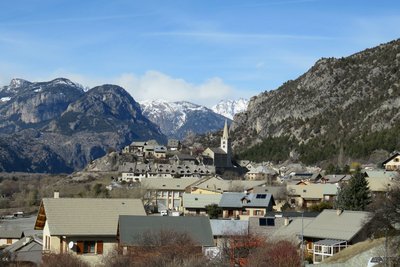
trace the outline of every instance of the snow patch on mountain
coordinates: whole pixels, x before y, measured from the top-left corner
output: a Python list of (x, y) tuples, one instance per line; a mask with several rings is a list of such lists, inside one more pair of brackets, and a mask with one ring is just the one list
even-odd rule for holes
[(226, 118), (203, 106), (184, 101), (170, 102), (159, 100), (154, 100), (152, 101), (141, 101), (140, 103), (143, 114), (154, 123), (158, 125), (163, 133), (169, 137), (181, 139), (187, 135), (189, 131), (200, 134), (221, 129)]
[(216, 105), (211, 108), (214, 112), (230, 119), (233, 119), (234, 115), (241, 112), (246, 111), (249, 101), (246, 99), (241, 98), (237, 100), (222, 100)]

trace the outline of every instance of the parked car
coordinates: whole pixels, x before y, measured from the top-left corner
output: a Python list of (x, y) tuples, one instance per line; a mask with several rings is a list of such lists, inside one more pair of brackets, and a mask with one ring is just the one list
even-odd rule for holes
[(161, 216), (168, 216), (168, 210), (161, 210), (160, 213)]
[(384, 262), (383, 257), (377, 256), (373, 257), (372, 257), (369, 259), (367, 267), (370, 267), (378, 265)]

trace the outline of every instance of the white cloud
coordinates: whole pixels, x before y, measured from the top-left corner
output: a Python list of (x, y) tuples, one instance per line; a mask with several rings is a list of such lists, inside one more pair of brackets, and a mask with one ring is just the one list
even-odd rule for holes
[[(93, 77), (69, 72), (63, 69), (58, 69), (49, 75), (38, 77), (24, 76), (25, 79), (35, 82), (44, 81), (49, 81), (56, 78), (61, 77), (67, 78), (86, 87), (92, 88), (104, 84), (115, 84), (120, 86), (129, 92), (136, 101), (149, 100), (155, 100), (159, 99), (169, 101), (187, 101), (210, 107), (217, 103), (223, 99), (236, 99), (243, 96), (243, 90), (238, 90), (227, 84), (219, 77), (213, 77), (201, 83), (194, 84), (180, 78), (175, 78), (158, 71), (146, 71), (143, 75), (139, 75), (132, 73), (125, 73), (115, 77)], [(10, 82), (4, 80), (4, 86)]]
[(140, 76), (133, 74), (124, 74), (115, 79), (115, 83), (123, 87), (138, 101), (145, 100), (151, 100), (160, 99), (170, 101), (180, 101), (184, 100), (208, 106), (210, 106), (222, 99), (232, 98), (232, 94), (234, 94), (234, 89), (230, 86), (224, 83), (222, 79), (217, 77), (212, 78), (200, 84), (193, 84), (179, 78), (174, 78), (158, 71), (147, 71), (144, 75)]

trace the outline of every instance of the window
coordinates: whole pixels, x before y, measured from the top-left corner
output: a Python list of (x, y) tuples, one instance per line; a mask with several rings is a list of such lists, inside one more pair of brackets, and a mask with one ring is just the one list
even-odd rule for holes
[(85, 240), (84, 245), (83, 253), (95, 253), (95, 243), (96, 245), (95, 241), (86, 241)]
[(77, 254), (99, 254), (103, 254), (103, 241), (78, 241), (77, 244)]
[(12, 239), (8, 238), (7, 239), (7, 243), (8, 245), (12, 244)]
[(45, 249), (49, 250), (50, 248), (50, 236), (46, 236), (45, 239)]
[(266, 221), (267, 225), (270, 226), (275, 226), (275, 219), (273, 218), (267, 218)]
[(275, 226), (275, 219), (273, 218), (259, 218), (259, 226)]
[(263, 211), (261, 210), (254, 210), (253, 213), (253, 215), (257, 215), (259, 216), (262, 215), (260, 216), (264, 215)]

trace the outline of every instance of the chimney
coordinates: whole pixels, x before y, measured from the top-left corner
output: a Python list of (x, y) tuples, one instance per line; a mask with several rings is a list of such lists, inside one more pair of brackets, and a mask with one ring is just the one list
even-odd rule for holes
[(342, 214), (343, 210), (339, 209), (337, 209), (336, 212), (337, 215), (340, 216)]
[(284, 220), (284, 226), (285, 226), (289, 225), (289, 221), (290, 222), (288, 217), (285, 217)]
[(54, 191), (54, 198), (59, 198), (59, 191)]

